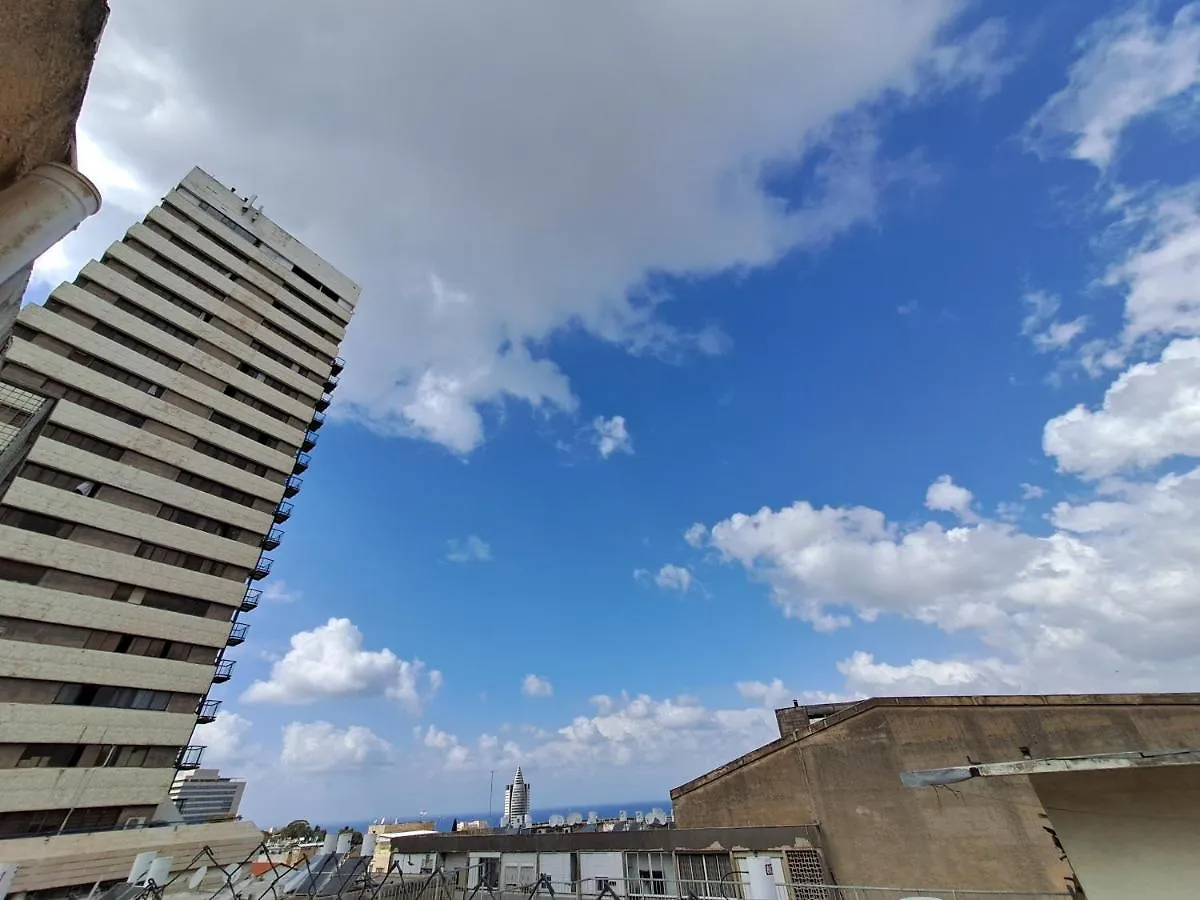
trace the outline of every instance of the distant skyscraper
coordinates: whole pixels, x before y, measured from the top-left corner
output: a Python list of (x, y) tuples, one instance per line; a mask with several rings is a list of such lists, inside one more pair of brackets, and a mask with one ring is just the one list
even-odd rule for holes
[(223, 820), (236, 817), (245, 787), (245, 781), (220, 776), (217, 769), (197, 769), (179, 773), (171, 787), (170, 795), (186, 824), (196, 824)]
[(528, 827), (532, 824), (530, 814), (531, 808), (530, 804), (531, 786), (525, 782), (521, 768), (518, 766), (512, 783), (506, 786), (504, 800), (504, 817), (506, 824), (510, 827)]
[[(13, 438), (5, 454), (20, 464), (0, 503), (0, 758), (0, 838), (141, 826), (168, 815), (167, 795), (177, 771), (198, 768), (201, 748), (189, 743), (195, 725), (214, 720), (219, 703), (208, 692), (233, 675), (232, 649), (242, 642), (271, 560), (265, 554), (279, 545), (287, 518), (343, 364), (336, 353), (359, 296), (359, 287), (261, 213), (260, 206), (196, 169), (120, 241), (39, 304), (20, 310), (0, 379), (18, 390), (0, 391), (0, 439)], [(99, 879), (80, 867), (80, 884)]]

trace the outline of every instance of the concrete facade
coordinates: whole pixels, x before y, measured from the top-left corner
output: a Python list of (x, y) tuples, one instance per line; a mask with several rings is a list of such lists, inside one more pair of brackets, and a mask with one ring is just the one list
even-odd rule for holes
[(0, 837), (138, 826), (154, 818), (178, 771), (197, 768), (201, 749), (188, 746), (193, 729), (217, 713), (209, 689), (231, 677), (233, 648), (244, 640), (248, 625), (240, 619), (257, 605), (256, 582), (270, 570), (266, 553), (277, 546), (340, 371), (337, 349), (357, 302), (359, 287), (264, 216), (253, 204), (195, 168), (139, 225), (40, 305), (21, 310), (0, 378), (54, 402), (44, 425), (0, 501)]
[(179, 773), (170, 789), (170, 796), (186, 824), (199, 824), (236, 818), (246, 783), (239, 779), (224, 777), (215, 769), (197, 769)]
[(899, 772), (1034, 757), (1062, 756), (1192, 746), (1200, 729), (1200, 694), (1160, 695), (1015, 696), (870, 699), (797, 727), (799, 712), (780, 716), (782, 738), (671, 791), (676, 821), (681, 828), (818, 823), (826, 861), (839, 884), (924, 885), (965, 889), (1054, 892), (1069, 889), (1072, 873), (1046, 828), (1050, 820), (1029, 778), (985, 779), (952, 787), (954, 792), (910, 790), (900, 783)]

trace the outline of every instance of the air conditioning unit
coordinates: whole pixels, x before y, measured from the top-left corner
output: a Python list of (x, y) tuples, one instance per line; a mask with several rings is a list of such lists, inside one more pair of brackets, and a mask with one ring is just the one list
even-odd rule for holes
[(126, 818), (123, 824), (123, 828), (127, 829), (144, 827), (146, 823), (146, 817), (142, 816), (132, 816), (127, 818)]

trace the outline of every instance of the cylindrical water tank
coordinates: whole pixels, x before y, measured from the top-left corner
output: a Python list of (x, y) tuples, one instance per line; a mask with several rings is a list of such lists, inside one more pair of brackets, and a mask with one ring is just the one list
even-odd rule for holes
[(160, 887), (166, 884), (170, 877), (170, 872), (173, 861), (173, 857), (167, 856), (157, 856), (151, 864), (147, 877), (147, 881), (152, 881), (155, 885)]
[(349, 831), (344, 831), (337, 835), (336, 853), (340, 855), (346, 854), (350, 849), (353, 833)]
[(324, 837), (320, 851), (322, 855), (333, 853), (338, 839), (337, 833), (331, 832), (327, 832)]
[(0, 283), (4, 283), (77, 227), (82, 221), (99, 210), (101, 199), (98, 189), (82, 174), (68, 166), (56, 163), (48, 163), (39, 166), (0, 193)]
[(377, 835), (369, 832), (364, 835), (363, 842), (361, 847), (360, 854), (363, 857), (369, 858), (373, 856), (377, 840)]

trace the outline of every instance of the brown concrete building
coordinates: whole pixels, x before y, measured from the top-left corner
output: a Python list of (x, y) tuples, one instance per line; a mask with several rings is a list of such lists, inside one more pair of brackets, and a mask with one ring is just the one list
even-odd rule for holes
[(1046, 892), (1067, 890), (1074, 876), (1057, 843), (1047, 811), (1027, 776), (975, 780), (934, 790), (911, 790), (901, 783), (900, 772), (1024, 759), (1142, 751), (1152, 753), (1200, 746), (1200, 694), (874, 698), (851, 704), (810, 708), (795, 706), (778, 712), (781, 738), (671, 791), (676, 821), (680, 828), (817, 824), (827, 865), (838, 884), (950, 887), (970, 889)]

